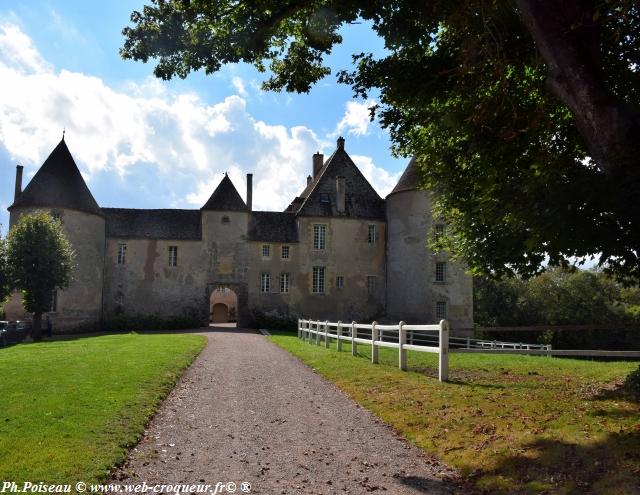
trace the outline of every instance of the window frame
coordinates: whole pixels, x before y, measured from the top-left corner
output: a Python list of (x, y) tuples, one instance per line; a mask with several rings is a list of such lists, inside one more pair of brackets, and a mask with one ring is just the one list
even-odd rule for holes
[(376, 244), (378, 240), (378, 233), (377, 226), (374, 224), (368, 224), (367, 241), (368, 244)]
[[(291, 248), (290, 250), (290, 245), (282, 245), (281, 248), (281, 259), (285, 260), (289, 260), (290, 258), (290, 254)], [(285, 248), (286, 250), (286, 257), (285, 254)]]
[(435, 317), (438, 322), (441, 320), (446, 320), (447, 318), (447, 305), (446, 301), (438, 301), (436, 302), (435, 313)]
[(283, 293), (289, 293), (290, 291), (290, 276), (289, 272), (282, 272), (280, 275), (280, 292)]
[(177, 267), (178, 253), (178, 246), (176, 245), (171, 245), (169, 246), (168, 247), (169, 257), (168, 261), (169, 267)]
[(345, 279), (344, 275), (336, 275), (336, 289), (343, 289), (345, 285)]
[(261, 247), (261, 255), (263, 259), (270, 259), (271, 257), (271, 245), (269, 244), (262, 244)]
[(313, 237), (312, 241), (313, 249), (317, 251), (325, 251), (327, 243), (327, 224), (313, 224)]
[[(437, 283), (446, 283), (447, 279), (447, 263), (443, 261), (435, 262), (434, 273), (434, 281)], [(441, 268), (441, 270), (438, 269)]]
[(269, 272), (261, 272), (260, 285), (260, 292), (264, 294), (271, 293), (271, 273)]
[(119, 265), (125, 265), (126, 263), (126, 259), (127, 243), (125, 242), (120, 242), (119, 241), (117, 250), (116, 263)]
[(326, 267), (322, 266), (312, 266), (312, 294), (326, 294)]
[(370, 296), (371, 295), (375, 294), (377, 290), (377, 276), (373, 275), (367, 275), (366, 278), (366, 282), (367, 292)]

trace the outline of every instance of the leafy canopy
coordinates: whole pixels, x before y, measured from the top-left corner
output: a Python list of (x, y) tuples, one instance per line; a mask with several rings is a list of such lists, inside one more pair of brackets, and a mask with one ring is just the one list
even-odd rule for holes
[(50, 309), (53, 290), (66, 288), (70, 282), (74, 257), (74, 253), (70, 244), (63, 232), (61, 222), (52, 218), (47, 212), (37, 212), (32, 214), (22, 215), (17, 222), (11, 229), (7, 238), (7, 260), (9, 269), (10, 285), (22, 291), (25, 310), (38, 316)]
[[(568, 79), (554, 76), (555, 92), (550, 90), (549, 74), (562, 56), (578, 54), (588, 61), (570, 67), (594, 77), (569, 82), (570, 89), (595, 79), (630, 116), (636, 116), (640, 103), (640, 12), (634, 1), (565, 2), (557, 15), (567, 26), (554, 24), (554, 15), (547, 19), (549, 38), (527, 27), (549, 12), (543, 4), (524, 0), (513, 2), (384, 0), (268, 0), (257, 2), (230, 0), (154, 0), (141, 11), (132, 13), (132, 26), (124, 29), (123, 57), (141, 61), (156, 60), (155, 74), (160, 78), (185, 77), (193, 70), (218, 71), (224, 64), (246, 62), (269, 74), (264, 83), (266, 89), (308, 92), (313, 84), (331, 72), (323, 59), (349, 30), (344, 25), (365, 19), (385, 42), (387, 51), (381, 57), (368, 53), (353, 54), (353, 66), (337, 73), (340, 82), (351, 85), (356, 96), (364, 98), (374, 89), (380, 92), (380, 103), (371, 111), (391, 133), (394, 153), (417, 156), (423, 185), (435, 192), (437, 210), (450, 224), (444, 247), (466, 262), (474, 273), (496, 276), (519, 274), (530, 277), (541, 271), (545, 257), (553, 265), (568, 265), (571, 259), (601, 254), (600, 263), (617, 276), (640, 279), (639, 176), (636, 149), (640, 134), (628, 150), (636, 166), (634, 183), (604, 160), (597, 162), (589, 156), (606, 156), (607, 143), (597, 143), (585, 129), (583, 113), (602, 114), (601, 108), (584, 108), (562, 95)], [(535, 46), (531, 32), (540, 46), (560, 47), (556, 59)], [(617, 129), (615, 121), (595, 127)], [(600, 138), (616, 139), (614, 132)]]
[[(8, 296), (10, 292), (9, 278), (8, 269), (6, 249), (6, 240), (0, 237), (0, 310), (5, 300)], [(0, 232), (1, 235), (1, 229)]]

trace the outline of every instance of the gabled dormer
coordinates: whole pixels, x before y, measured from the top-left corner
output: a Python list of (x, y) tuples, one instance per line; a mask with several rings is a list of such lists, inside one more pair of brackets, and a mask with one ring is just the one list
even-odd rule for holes
[(303, 216), (330, 216), (385, 220), (385, 203), (361, 172), (344, 149), (345, 140), (341, 136), (337, 141), (337, 149), (323, 164), (323, 156), (317, 152), (313, 157), (313, 176), (309, 176), (307, 186), (303, 191), (289, 206), (286, 211)]

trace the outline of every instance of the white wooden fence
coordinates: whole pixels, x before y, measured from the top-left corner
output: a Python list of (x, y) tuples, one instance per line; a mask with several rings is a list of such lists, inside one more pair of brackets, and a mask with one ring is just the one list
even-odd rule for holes
[(395, 325), (385, 325), (374, 322), (367, 324), (354, 322), (348, 323), (298, 319), (298, 338), (319, 345), (322, 341), (327, 348), (332, 340), (336, 341), (337, 350), (341, 352), (343, 341), (350, 342), (353, 356), (357, 354), (358, 343), (371, 345), (371, 363), (378, 363), (378, 347), (398, 348), (398, 365), (401, 370), (407, 370), (407, 350), (435, 353), (439, 355), (439, 369), (438, 376), (440, 381), (448, 381), (449, 365), (448, 360), (450, 352), (467, 353), (520, 354), (554, 356), (586, 356), (615, 357), (621, 359), (640, 358), (640, 351), (571, 350), (553, 350), (550, 344), (531, 344), (484, 340), (460, 337), (450, 337), (448, 320), (441, 320), (439, 324), (429, 325), (409, 325), (402, 321)]
[[(342, 350), (342, 341), (351, 342), (352, 354), (356, 356), (358, 343), (371, 344), (371, 363), (378, 363), (378, 347), (398, 348), (398, 355), (399, 369), (407, 370), (407, 350), (436, 353), (439, 355), (439, 371), (438, 376), (440, 381), (448, 381), (449, 325), (445, 319), (436, 325), (408, 325), (401, 321), (396, 325), (383, 325), (376, 322), (365, 324), (354, 322), (349, 323), (307, 320), (302, 319), (298, 321), (298, 337), (311, 343), (315, 342), (318, 346), (322, 340), (326, 347), (330, 346), (331, 339), (335, 339), (338, 351)], [(426, 345), (411, 343), (407, 343), (407, 332), (438, 332), (438, 345)]]

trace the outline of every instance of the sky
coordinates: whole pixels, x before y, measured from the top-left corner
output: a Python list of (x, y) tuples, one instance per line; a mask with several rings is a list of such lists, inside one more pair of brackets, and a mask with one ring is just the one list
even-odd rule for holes
[(254, 210), (282, 211), (304, 187), (311, 170), (312, 154), (318, 150), (327, 157), (335, 150), (337, 136), (346, 137), (345, 150), (383, 198), (394, 186), (409, 160), (391, 157), (388, 133), (368, 118), (368, 109), (375, 101), (375, 94), (368, 101), (354, 99), (350, 87), (336, 83), (335, 71), (351, 67), (351, 54), (366, 51), (381, 53), (384, 44), (366, 24), (351, 25), (343, 30), (344, 42), (329, 58), (334, 72), (305, 95), (264, 92), (259, 87), (265, 76), (244, 63), (226, 66), (218, 73), (207, 76), (199, 72), (183, 80), (162, 81), (152, 76), (153, 64), (121, 60), (118, 52), (124, 41), (121, 32), (134, 10), (141, 10), (144, 0), (111, 0), (107, 3), (82, 0), (0, 0), (0, 223), (5, 234), (8, 223), (7, 207), (13, 202), (16, 164), (25, 165), (24, 188), (67, 130), (64, 138), (98, 204), (104, 207), (143, 208), (201, 208), (227, 171), (244, 199), (246, 173), (254, 173)]

